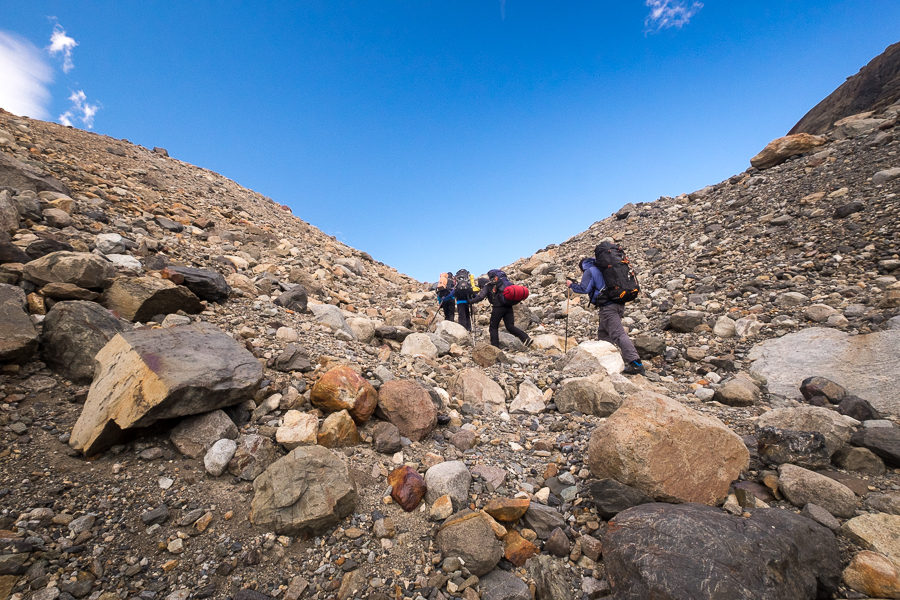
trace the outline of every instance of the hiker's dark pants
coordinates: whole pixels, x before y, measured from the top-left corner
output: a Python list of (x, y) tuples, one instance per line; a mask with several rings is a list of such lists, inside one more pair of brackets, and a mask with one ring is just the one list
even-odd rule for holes
[(633, 343), (627, 334), (622, 324), (622, 318), (624, 314), (624, 304), (610, 303), (599, 307), (599, 320), (597, 336), (599, 340), (609, 342), (619, 347), (624, 361), (628, 363), (640, 359)]
[(491, 345), (500, 348), (499, 337), (499, 324), (502, 319), (508, 332), (524, 342), (528, 339), (528, 335), (523, 331), (515, 326), (513, 306), (492, 306), (489, 326), (490, 340)]
[(455, 300), (452, 298), (446, 298), (441, 300), (441, 307), (443, 310), (444, 316), (446, 320), (453, 321), (455, 317)]
[(458, 323), (464, 327), (469, 331), (471, 331), (470, 313), (470, 308), (468, 302), (458, 302), (457, 305), (458, 319)]

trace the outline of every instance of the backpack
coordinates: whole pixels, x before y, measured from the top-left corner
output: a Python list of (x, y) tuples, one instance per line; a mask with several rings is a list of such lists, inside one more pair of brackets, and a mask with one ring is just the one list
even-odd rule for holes
[(595, 247), (595, 257), (594, 264), (600, 271), (604, 278), (606, 287), (602, 293), (597, 295), (593, 302), (598, 303), (604, 300), (622, 304), (632, 301), (639, 295), (640, 290), (636, 275), (621, 245), (603, 242)]
[(456, 280), (456, 290), (460, 293), (460, 297), (465, 297), (469, 293), (477, 290), (473, 276), (465, 269), (460, 269), (456, 274), (455, 278)]
[(454, 286), (454, 281), (452, 275), (449, 273), (445, 272), (441, 273), (437, 288), (438, 291), (442, 291), (452, 289)]

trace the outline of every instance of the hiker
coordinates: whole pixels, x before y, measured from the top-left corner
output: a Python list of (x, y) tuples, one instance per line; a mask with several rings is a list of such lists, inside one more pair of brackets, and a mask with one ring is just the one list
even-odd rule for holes
[(591, 303), (597, 305), (599, 310), (599, 321), (597, 335), (598, 340), (610, 342), (618, 347), (626, 364), (623, 373), (628, 374), (644, 374), (645, 370), (633, 343), (625, 331), (622, 321), (624, 313), (624, 303), (610, 301), (604, 293), (607, 287), (602, 272), (595, 264), (595, 258), (584, 258), (579, 263), (579, 268), (583, 273), (581, 283), (575, 283), (571, 280), (567, 280), (566, 284), (573, 292), (587, 295)]
[(527, 349), (534, 341), (523, 331), (515, 326), (513, 304), (506, 300), (503, 293), (503, 289), (511, 284), (503, 271), (498, 269), (488, 271), (488, 282), (482, 286), (478, 294), (469, 300), (469, 304), (474, 304), (487, 297), (492, 307), (489, 325), (490, 341), (491, 345), (499, 348), (499, 325), (502, 320), (508, 332), (522, 341)]
[(463, 326), (466, 330), (471, 331), (470, 309), (469, 304), (471, 299), (480, 289), (473, 276), (465, 269), (461, 269), (456, 272), (455, 278), (456, 282), (455, 292), (457, 315), (458, 313), (458, 323)]
[(452, 272), (449, 271), (441, 274), (436, 290), (439, 307), (443, 310), (445, 320), (453, 321), (455, 317), (455, 282)]

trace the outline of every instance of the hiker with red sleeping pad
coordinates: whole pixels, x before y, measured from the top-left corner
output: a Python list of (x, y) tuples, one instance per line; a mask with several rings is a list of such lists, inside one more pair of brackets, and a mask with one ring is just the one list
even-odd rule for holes
[(534, 342), (525, 332), (515, 326), (513, 306), (528, 296), (528, 290), (524, 286), (512, 284), (504, 272), (498, 269), (488, 271), (489, 282), (482, 286), (478, 294), (469, 300), (470, 304), (476, 303), (487, 297), (492, 307), (489, 326), (490, 340), (491, 345), (499, 348), (499, 325), (502, 320), (508, 332), (522, 341), (527, 348)]
[(635, 274), (621, 246), (608, 241), (602, 241), (595, 249), (595, 258), (583, 258), (579, 263), (579, 267), (583, 274), (580, 284), (567, 279), (566, 283), (574, 293), (586, 294), (592, 304), (597, 306), (599, 310), (597, 338), (609, 342), (619, 347), (625, 364), (624, 374), (644, 374), (645, 370), (632, 341), (625, 331), (622, 321), (624, 313), (624, 304), (636, 298), (639, 292), (639, 288)]

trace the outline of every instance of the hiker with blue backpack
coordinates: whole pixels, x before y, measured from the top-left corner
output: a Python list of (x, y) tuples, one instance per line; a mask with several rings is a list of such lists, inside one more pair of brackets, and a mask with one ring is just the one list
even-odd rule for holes
[(456, 272), (455, 278), (456, 284), (454, 291), (456, 302), (456, 308), (458, 316), (458, 323), (464, 327), (468, 332), (472, 330), (470, 315), (471, 315), (469, 303), (480, 289), (473, 275), (467, 269), (461, 269)]
[(633, 342), (627, 334), (622, 323), (625, 303), (637, 297), (639, 290), (636, 277), (621, 246), (608, 241), (603, 241), (595, 249), (595, 258), (582, 258), (578, 265), (583, 274), (579, 284), (567, 279), (566, 285), (575, 293), (586, 294), (593, 305), (597, 306), (599, 311), (597, 336), (599, 340), (610, 342), (619, 348), (625, 363), (624, 374), (644, 374), (645, 370)]
[(512, 284), (504, 272), (498, 269), (494, 269), (487, 272), (489, 280), (474, 297), (469, 300), (469, 304), (474, 304), (487, 297), (492, 307), (489, 325), (490, 341), (491, 345), (499, 348), (499, 325), (502, 320), (508, 332), (523, 342), (526, 348), (531, 346), (533, 340), (522, 330), (515, 326), (514, 311), (513, 306), (528, 296), (528, 290), (524, 286)]

